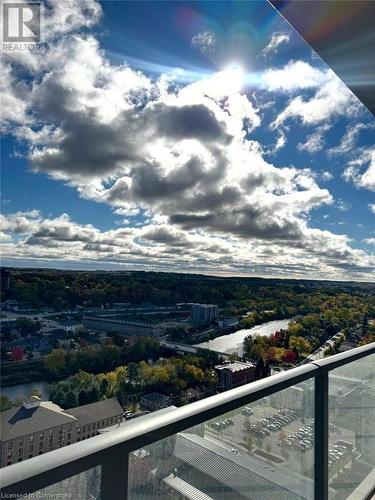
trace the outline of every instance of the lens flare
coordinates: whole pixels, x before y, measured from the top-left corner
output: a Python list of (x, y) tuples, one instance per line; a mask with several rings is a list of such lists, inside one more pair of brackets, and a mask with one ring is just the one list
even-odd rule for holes
[(215, 79), (217, 83), (225, 93), (229, 94), (233, 93), (238, 92), (242, 89), (244, 83), (245, 77), (245, 73), (242, 67), (237, 63), (232, 63), (226, 67), (215, 75)]

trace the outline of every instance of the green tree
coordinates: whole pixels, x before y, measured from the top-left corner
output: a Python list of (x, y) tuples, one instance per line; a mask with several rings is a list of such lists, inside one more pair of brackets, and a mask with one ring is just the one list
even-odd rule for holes
[(56, 375), (63, 371), (65, 366), (65, 358), (66, 354), (62, 348), (52, 350), (50, 354), (44, 359), (44, 364), (48, 370), (51, 374)]
[(65, 406), (67, 409), (74, 408), (78, 406), (78, 399), (76, 393), (71, 390), (70, 390), (66, 393), (65, 400)]
[(9, 409), (12, 408), (13, 404), (11, 400), (6, 396), (5, 395), (1, 395), (0, 398), (0, 410), (1, 412)]
[(128, 368), (129, 386), (133, 385), (136, 380), (138, 379), (139, 375), (139, 368), (137, 364), (135, 363), (129, 363)]
[(299, 357), (300, 356), (307, 356), (311, 351), (311, 345), (309, 341), (301, 337), (293, 336), (291, 336), (289, 340), (289, 347), (294, 350), (294, 348), (297, 352)]
[(244, 442), (246, 449), (250, 451), (252, 449), (253, 445), (253, 439), (250, 433), (247, 433), (244, 438)]
[(34, 334), (41, 329), (41, 325), (39, 321), (33, 321), (25, 317), (20, 317), (16, 319), (16, 326), (19, 331), (20, 331), (21, 335), (26, 336), (30, 334)]

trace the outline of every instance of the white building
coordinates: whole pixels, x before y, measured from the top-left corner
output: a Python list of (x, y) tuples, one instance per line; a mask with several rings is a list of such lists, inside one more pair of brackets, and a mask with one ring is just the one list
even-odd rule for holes
[(214, 321), (218, 316), (218, 305), (208, 304), (192, 304), (192, 321), (196, 323), (210, 323)]

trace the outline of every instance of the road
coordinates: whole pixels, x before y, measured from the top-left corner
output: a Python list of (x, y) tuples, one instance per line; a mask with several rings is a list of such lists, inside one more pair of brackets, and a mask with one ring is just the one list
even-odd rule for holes
[(45, 333), (50, 331), (59, 327), (59, 322), (46, 318), (52, 314), (50, 313), (23, 314), (15, 312), (5, 311), (1, 311), (2, 316), (6, 316), (1, 319), (15, 319), (23, 317), (31, 320), (40, 321), (41, 325), (40, 333)]
[[(169, 342), (161, 339), (160, 344), (161, 347), (165, 347), (173, 351), (180, 353), (193, 354), (197, 354), (199, 350), (200, 351), (205, 350), (204, 348), (199, 348), (194, 346), (173, 342)], [(229, 355), (225, 353), (218, 352), (211, 349), (209, 351), (211, 352), (215, 352), (221, 356), (225, 359), (229, 359)]]

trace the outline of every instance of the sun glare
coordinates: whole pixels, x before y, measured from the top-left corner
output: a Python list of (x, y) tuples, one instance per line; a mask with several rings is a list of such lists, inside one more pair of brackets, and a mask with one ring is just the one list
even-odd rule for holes
[(240, 65), (236, 63), (232, 63), (226, 67), (221, 71), (217, 75), (217, 80), (220, 85), (222, 90), (228, 94), (238, 92), (240, 91), (244, 83), (245, 73), (243, 69)]

